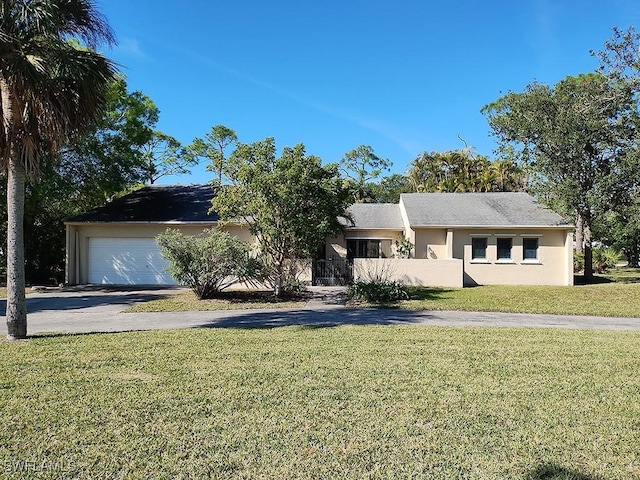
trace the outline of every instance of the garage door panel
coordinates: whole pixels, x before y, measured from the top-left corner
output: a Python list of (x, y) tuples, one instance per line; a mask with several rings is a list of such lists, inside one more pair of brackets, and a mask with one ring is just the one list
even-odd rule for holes
[(177, 283), (166, 270), (167, 263), (160, 253), (159, 249), (153, 238), (89, 238), (89, 244), (88, 279), (89, 283), (100, 284), (139, 285), (173, 285)]

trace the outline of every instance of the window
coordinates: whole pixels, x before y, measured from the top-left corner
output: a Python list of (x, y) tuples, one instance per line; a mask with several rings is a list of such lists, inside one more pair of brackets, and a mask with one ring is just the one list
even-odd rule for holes
[(347, 239), (347, 259), (360, 258), (377, 258), (384, 257), (381, 248), (381, 240), (359, 239)]
[(503, 261), (507, 260), (511, 260), (512, 238), (497, 238), (497, 261), (503, 260)]
[(472, 260), (486, 260), (487, 238), (479, 238), (475, 237), (477, 238), (472, 238)]
[(533, 261), (538, 260), (538, 254), (537, 256), (538, 246), (538, 238), (523, 238), (523, 261)]

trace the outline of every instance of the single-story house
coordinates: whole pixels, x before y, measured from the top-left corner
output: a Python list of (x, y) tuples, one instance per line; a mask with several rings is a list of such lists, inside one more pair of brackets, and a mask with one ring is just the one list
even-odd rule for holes
[[(417, 193), (402, 195), (399, 204), (355, 204), (350, 209), (350, 221), (345, 221), (343, 233), (327, 239), (323, 262), (344, 262), (351, 267), (356, 278), (383, 276), (419, 285), (459, 286), (485, 284), (530, 284), (571, 285), (573, 281), (573, 227), (556, 214), (524, 193)], [(149, 186), (124, 196), (67, 222), (66, 283), (74, 284), (176, 284), (165, 270), (166, 265), (154, 238), (170, 226), (189, 234), (197, 234), (216, 225), (219, 219), (215, 212), (209, 212), (214, 193), (210, 186)], [(255, 242), (246, 225), (228, 223), (224, 229), (246, 241)], [(403, 242), (411, 247), (409, 258), (398, 258), (398, 246)]]
[[(350, 208), (351, 222), (346, 222), (343, 234), (327, 239), (326, 252), (327, 262), (345, 258), (356, 260), (355, 278), (380, 275), (419, 285), (462, 286), (498, 284), (535, 285), (573, 285), (573, 227), (559, 215), (537, 202), (528, 193), (503, 193), (418, 193), (402, 194), (398, 204), (356, 204)], [(398, 256), (397, 248), (406, 238), (412, 246), (411, 258), (389, 260)]]

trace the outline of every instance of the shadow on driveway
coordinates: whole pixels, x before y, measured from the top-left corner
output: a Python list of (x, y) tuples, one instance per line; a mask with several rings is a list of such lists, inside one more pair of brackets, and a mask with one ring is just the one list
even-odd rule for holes
[(387, 325), (418, 324), (423, 323), (430, 318), (437, 318), (436, 316), (423, 312), (404, 310), (383, 309), (371, 308), (365, 309), (332, 308), (328, 309), (300, 310), (277, 310), (267, 311), (263, 310), (252, 312), (246, 310), (235, 313), (228, 310), (227, 315), (220, 315), (220, 318), (213, 319), (191, 326), (199, 328), (273, 328), (289, 326), (296, 326), (312, 328), (335, 327), (345, 325)]
[[(68, 311), (99, 307), (103, 307), (116, 310), (120, 310), (135, 303), (144, 302), (164, 297), (176, 292), (166, 288), (135, 290), (131, 288), (108, 288), (84, 288), (75, 290), (63, 289), (58, 289), (30, 294), (26, 296), (27, 312), (34, 313), (48, 311)], [(3, 316), (6, 311), (6, 299), (0, 299), (0, 311)]]

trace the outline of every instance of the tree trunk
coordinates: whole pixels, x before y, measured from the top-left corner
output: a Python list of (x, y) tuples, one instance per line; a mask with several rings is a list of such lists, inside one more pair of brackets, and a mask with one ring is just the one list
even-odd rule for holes
[(589, 283), (593, 281), (593, 267), (592, 244), (592, 239), (591, 224), (590, 220), (583, 217), (582, 222), (584, 237), (584, 278), (586, 283)]
[(26, 338), (27, 332), (27, 317), (25, 293), (24, 231), (23, 223), (24, 219), (25, 183), (25, 169), (19, 158), (12, 152), (8, 162), (7, 175), (7, 212), (8, 216), (7, 225), (7, 304), (6, 309), (8, 340)]
[(575, 242), (575, 249), (577, 253), (584, 253), (584, 230), (583, 219), (579, 213), (576, 218)]
[(640, 249), (636, 243), (632, 248), (624, 249), (623, 251), (627, 258), (628, 263), (626, 267), (633, 268), (639, 268), (640, 258)]

